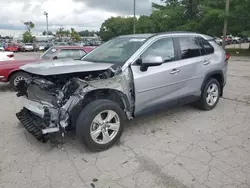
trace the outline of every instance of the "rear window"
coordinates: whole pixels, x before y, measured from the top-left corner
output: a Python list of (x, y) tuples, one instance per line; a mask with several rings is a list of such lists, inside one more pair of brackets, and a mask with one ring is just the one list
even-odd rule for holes
[(47, 51), (40, 57), (45, 60), (49, 60), (54, 53), (56, 53), (57, 49), (55, 48), (51, 48), (47, 50)]

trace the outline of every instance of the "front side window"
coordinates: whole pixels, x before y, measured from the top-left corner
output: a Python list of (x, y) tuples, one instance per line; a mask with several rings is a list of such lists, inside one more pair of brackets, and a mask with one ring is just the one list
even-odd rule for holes
[(163, 58), (164, 62), (168, 62), (175, 59), (175, 54), (173, 40), (172, 38), (163, 38), (165, 39), (160, 39), (155, 42), (152, 44), (150, 46), (142, 55), (142, 59), (143, 58), (147, 56), (159, 56)]
[(184, 59), (196, 57), (201, 56), (201, 52), (202, 48), (199, 42), (199, 38), (197, 37), (179, 37), (179, 42), (181, 51), (181, 55), (182, 59)]
[(98, 47), (94, 50), (92, 51), (88, 54), (83, 57), (82, 60), (87, 61), (99, 63), (110, 63), (119, 65), (123, 65), (141, 46), (146, 40), (146, 38), (140, 37), (119, 37), (114, 39), (113, 39)]
[(57, 49), (55, 48), (51, 48), (47, 50), (41, 57), (41, 58), (45, 60), (49, 60), (52, 56), (55, 52), (56, 54)]

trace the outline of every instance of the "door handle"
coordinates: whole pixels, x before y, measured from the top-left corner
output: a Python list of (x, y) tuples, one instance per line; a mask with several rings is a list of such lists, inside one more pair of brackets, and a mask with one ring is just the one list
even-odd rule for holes
[(181, 71), (177, 69), (173, 69), (170, 73), (171, 74), (175, 74)]
[(207, 65), (211, 63), (211, 61), (209, 61), (205, 60), (203, 64), (203, 65)]

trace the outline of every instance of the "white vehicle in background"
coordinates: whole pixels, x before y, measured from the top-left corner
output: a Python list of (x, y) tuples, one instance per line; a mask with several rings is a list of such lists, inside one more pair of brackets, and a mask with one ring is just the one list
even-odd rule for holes
[(23, 46), (25, 51), (34, 51), (34, 47), (32, 43), (25, 43), (24, 46)]
[(223, 40), (221, 38), (217, 37), (215, 37), (215, 42), (220, 45), (222, 45)]
[(14, 53), (13, 52), (1, 51), (0, 52), (0, 62), (3, 61), (15, 60), (14, 59)]
[(39, 51), (45, 51), (46, 44), (44, 43), (40, 43), (39, 46)]
[(235, 36), (237, 37), (232, 37), (232, 40), (233, 44), (238, 44), (243, 42), (241, 37), (239, 37)]

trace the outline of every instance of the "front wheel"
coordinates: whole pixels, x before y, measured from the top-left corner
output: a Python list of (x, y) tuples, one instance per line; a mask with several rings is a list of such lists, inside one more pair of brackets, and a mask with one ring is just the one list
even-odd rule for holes
[(21, 72), (17, 72), (12, 75), (11, 76), (9, 80), (10, 84), (13, 89), (16, 89), (17, 85), (18, 85), (19, 81), (24, 80), (25, 80), (31, 77), (32, 76), (27, 73), (23, 72), (19, 71)]
[(77, 120), (76, 129), (76, 133), (86, 146), (88, 149), (95, 151), (99, 151), (107, 149), (112, 146), (117, 142), (121, 135), (123, 131), (125, 119), (125, 113), (118, 104), (112, 101), (104, 99), (100, 99), (92, 102), (85, 107), (80, 114)]
[(203, 89), (201, 97), (197, 104), (198, 107), (203, 110), (210, 110), (214, 108), (217, 104), (219, 100), (221, 91), (220, 83), (216, 80), (216, 79), (212, 78), (208, 80), (204, 88)]

